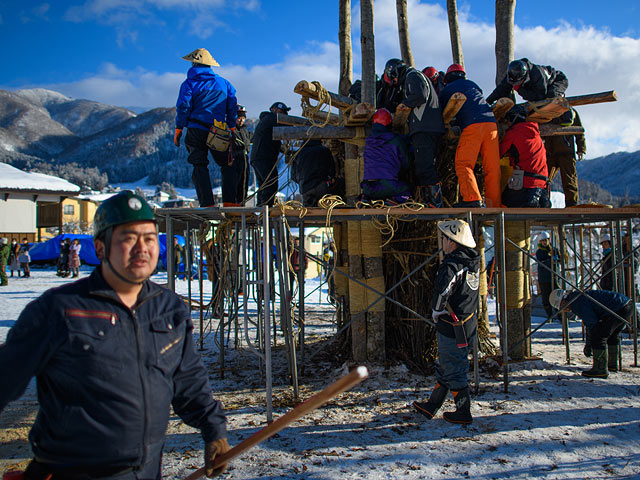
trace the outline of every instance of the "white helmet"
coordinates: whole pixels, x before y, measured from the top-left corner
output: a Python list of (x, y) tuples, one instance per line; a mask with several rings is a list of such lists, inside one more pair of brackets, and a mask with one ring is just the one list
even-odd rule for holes
[(6, 237), (2, 237), (1, 239), (0, 237), (0, 244), (8, 244), (8, 239)]
[(473, 248), (477, 247), (470, 228), (467, 222), (459, 219), (451, 220), (438, 222), (438, 227), (445, 236), (457, 243), (466, 247)]
[(603, 234), (600, 236), (599, 243), (602, 243), (606, 241), (610, 242), (611, 240), (610, 235), (608, 234)]
[(549, 302), (553, 308), (558, 309), (560, 309), (561, 305), (562, 302), (565, 296), (565, 291), (562, 289), (555, 289), (550, 293), (549, 298)]
[(546, 239), (547, 240), (551, 239), (550, 238), (550, 236), (548, 232), (544, 231), (538, 236), (538, 242), (539, 242)]

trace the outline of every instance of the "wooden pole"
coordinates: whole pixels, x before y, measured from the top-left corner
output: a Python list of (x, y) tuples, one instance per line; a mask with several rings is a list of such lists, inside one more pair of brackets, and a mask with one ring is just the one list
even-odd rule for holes
[(376, 106), (376, 83), (375, 60), (374, 23), (374, 7), (373, 0), (360, 0), (361, 16), (361, 41), (362, 63), (362, 82), (361, 101)]
[(347, 96), (352, 83), (352, 61), (351, 28), (351, 0), (339, 0), (339, 34), (340, 64), (339, 95)]
[[(318, 408), (331, 399), (361, 382), (368, 376), (368, 372), (367, 368), (363, 366), (359, 366), (317, 394), (310, 398), (270, 424), (252, 435), (234, 447), (224, 454), (216, 457), (214, 465), (214, 470), (229, 462), (233, 458), (243, 453), (259, 443), (269, 438), (306, 414)], [(196, 480), (203, 477), (206, 469), (202, 467), (188, 476), (185, 480)]]
[[(297, 93), (302, 96), (306, 96), (316, 100), (318, 100), (318, 90), (314, 84), (304, 80), (298, 82), (294, 88), (294, 93)], [(356, 101), (348, 97), (328, 91), (331, 101), (331, 106), (341, 109), (345, 109), (357, 103)]]
[(273, 127), (273, 140), (291, 140), (312, 138), (317, 139), (351, 139), (358, 136), (356, 127), (325, 126), (324, 128), (310, 127), (287, 126), (289, 127)]
[(459, 64), (464, 68), (464, 59), (461, 42), (458, 19), (457, 4), (456, 0), (447, 0), (447, 10), (451, 43), (453, 62)]
[(496, 0), (495, 5), (495, 17), (496, 39), (495, 47), (496, 63), (496, 77), (495, 81), (496, 85), (500, 83), (506, 74), (509, 62), (514, 58), (514, 40), (513, 35), (516, 0)]
[(408, 24), (407, 7), (407, 0), (396, 0), (396, 4), (398, 28), (401, 56), (404, 63), (410, 66), (415, 66), (410, 44), (410, 40)]

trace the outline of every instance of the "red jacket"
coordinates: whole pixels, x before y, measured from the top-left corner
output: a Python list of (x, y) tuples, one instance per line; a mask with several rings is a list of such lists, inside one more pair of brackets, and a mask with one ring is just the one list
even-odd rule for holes
[[(548, 173), (545, 148), (539, 130), (538, 124), (533, 122), (522, 122), (516, 124), (509, 128), (500, 143), (500, 156), (502, 157), (509, 153), (510, 163), (513, 167), (517, 166), (526, 172), (547, 177)], [(541, 178), (536, 178), (525, 175), (523, 182), (524, 188), (546, 188), (547, 181)]]

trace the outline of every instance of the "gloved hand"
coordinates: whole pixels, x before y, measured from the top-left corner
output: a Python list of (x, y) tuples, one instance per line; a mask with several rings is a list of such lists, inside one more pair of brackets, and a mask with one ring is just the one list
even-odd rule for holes
[(204, 456), (205, 466), (205, 475), (210, 478), (222, 474), (226, 469), (227, 465), (226, 463), (214, 471), (213, 466), (216, 457), (225, 453), (230, 449), (227, 439), (226, 437), (205, 444)]
[(583, 352), (586, 357), (591, 357), (592, 355), (592, 350), (591, 346), (589, 342), (588, 342), (586, 343), (585, 344), (585, 348), (584, 346)]
[(177, 146), (175, 147), (179, 147), (180, 145), (180, 141), (182, 133), (182, 129), (181, 128), (177, 128), (175, 129), (174, 144)]
[(448, 313), (446, 310), (438, 311), (436, 310), (432, 310), (432, 319), (435, 321), (437, 321), (439, 316), (444, 315)]
[(584, 159), (585, 153), (578, 153), (577, 156), (577, 161), (582, 161)]

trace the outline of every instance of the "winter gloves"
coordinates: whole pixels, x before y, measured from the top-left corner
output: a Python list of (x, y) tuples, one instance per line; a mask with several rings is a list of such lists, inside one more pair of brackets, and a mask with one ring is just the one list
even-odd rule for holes
[(180, 141), (182, 134), (182, 129), (180, 128), (176, 128), (175, 131), (174, 139), (174, 143), (178, 148), (180, 145)]
[(226, 463), (215, 470), (213, 468), (216, 457), (226, 453), (230, 448), (230, 447), (226, 438), (223, 438), (206, 443), (204, 452), (205, 468), (205, 475), (210, 478), (222, 474), (226, 469)]

